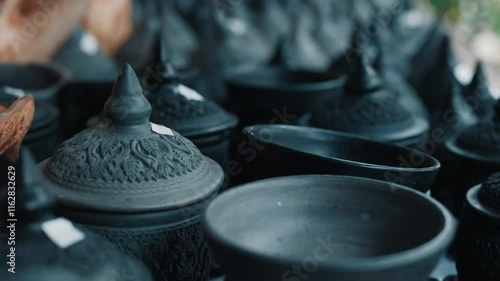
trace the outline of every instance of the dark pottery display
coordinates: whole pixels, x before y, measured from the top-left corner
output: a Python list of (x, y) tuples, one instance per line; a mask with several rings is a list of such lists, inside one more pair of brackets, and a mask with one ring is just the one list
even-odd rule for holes
[(325, 175), (307, 175), (276, 178), (254, 182), (222, 193), (206, 209), (203, 220), (215, 257), (221, 264), (227, 281), (282, 280), (388, 281), (423, 281), (427, 279), (453, 239), (455, 231), (455, 222), (449, 211), (432, 198), (403, 186), (375, 180), (353, 177)]
[(488, 118), (495, 113), (494, 112), (491, 105), (495, 102), (495, 98), (491, 94), (489, 88), (489, 84), (487, 80), (484, 72), (484, 68), (481, 62), (479, 62), (476, 67), (474, 75), (470, 83), (464, 87), (462, 92), (465, 100), (475, 115), (476, 115), (480, 118)]
[[(46, 190), (47, 186), (30, 153), (26, 149), (21, 152), (21, 157), (19, 165), (11, 165), (9, 169), (9, 177), (16, 178), (15, 195), (15, 209), (8, 209), (16, 215), (7, 217), (7, 208), (2, 214), (2, 220), (7, 222), (8, 230), (14, 233), (14, 239), (0, 244), (0, 249), (3, 254), (10, 255), (7, 261), (2, 263), (0, 279), (5, 280), (28, 281), (36, 280), (45, 281), (57, 280), (74, 281), (107, 281), (111, 280), (124, 281), (146, 281), (153, 280), (150, 274), (142, 263), (122, 253), (101, 238), (87, 231), (77, 228), (68, 220), (55, 217), (52, 210), (55, 200)], [(1, 197), (2, 202), (8, 202), (7, 195), (7, 190), (11, 191), (13, 180), (1, 186), (3, 191)]]
[(18, 99), (12, 104), (3, 106), (4, 105), (0, 104), (0, 154), (6, 159), (13, 163), (17, 162), (20, 147), (22, 142), (30, 127), (34, 114), (35, 108), (33, 96), (29, 95), (28, 96), (24, 96)]
[(281, 123), (294, 123), (300, 115), (309, 111), (317, 104), (332, 96), (340, 95), (345, 78), (337, 75), (307, 71), (292, 70), (275, 66), (249, 66), (235, 69), (228, 74), (225, 79), (230, 98), (231, 110), (237, 114), (240, 120), (240, 127), (256, 124)]
[(257, 125), (245, 128), (243, 132), (246, 138), (247, 147), (241, 151), (248, 161), (255, 177), (259, 179), (279, 176), (299, 174), (317, 174), (317, 173), (346, 175), (364, 177), (392, 182), (404, 185), (420, 191), (425, 192), (429, 190), (440, 167), (440, 163), (432, 157), (421, 152), (403, 147), (375, 141), (349, 134), (327, 130), (297, 126), (279, 125)]
[(457, 237), (457, 267), (460, 281), (495, 281), (500, 280), (500, 177), (500, 173), (495, 173), (489, 177), (481, 184), (470, 189), (467, 193), (462, 211), (460, 224)]
[(458, 214), (463, 204), (466, 192), (470, 187), (481, 183), (491, 174), (500, 170), (500, 100), (494, 104), (495, 112), (495, 116), (481, 121), (477, 124), (466, 128), (458, 132), (458, 134), (447, 141), (445, 145), (450, 157), (450, 164), (443, 167), (442, 176), (443, 180), (441, 185), (436, 185), (433, 189), (433, 196), (442, 202), (456, 214)]
[(237, 125), (238, 121), (234, 115), (230, 114), (213, 102), (206, 99), (194, 90), (180, 84), (179, 78), (172, 64), (168, 62), (166, 54), (166, 48), (163, 48), (163, 54), (161, 64), (161, 83), (153, 90), (149, 93), (148, 98), (152, 107), (151, 122), (163, 125), (173, 129), (183, 136), (191, 140), (202, 153), (222, 165), (228, 160), (230, 145), (230, 131)]
[(85, 130), (63, 143), (52, 157), (40, 164), (47, 178), (55, 184), (50, 188), (57, 196), (60, 202), (58, 213), (63, 214), (79, 224), (101, 235), (116, 245), (124, 252), (136, 256), (146, 263), (156, 280), (208, 280), (211, 263), (211, 258), (199, 220), (203, 208), (216, 193), (223, 182), (224, 176), (221, 167), (200, 152), (192, 143), (173, 130), (150, 122), (151, 106), (143, 94), (138, 79), (130, 66), (126, 64), (118, 77), (111, 96), (104, 106), (104, 117), (96, 127)]
[(333, 96), (315, 108), (312, 112), (301, 117), (297, 124), (335, 130), (360, 135), (374, 139), (404, 146), (417, 147), (425, 141), (429, 133), (430, 125), (424, 114), (417, 115), (415, 111), (410, 109), (409, 102), (405, 102), (400, 93), (395, 91), (395, 87), (387, 87), (382, 79), (374, 69), (369, 65), (367, 57), (360, 55), (355, 58), (353, 71), (346, 82), (343, 95)]
[(68, 79), (68, 74), (60, 68), (52, 65), (30, 64), (6, 64), (2, 63), (0, 66), (0, 87), (4, 87), (0, 92), (0, 102), (11, 102), (23, 95), (30, 94), (34, 97), (36, 110), (28, 133), (24, 139), (23, 143), (30, 149), (38, 161), (45, 159), (53, 153), (61, 140), (61, 135), (60, 112), (57, 105), (57, 95)]

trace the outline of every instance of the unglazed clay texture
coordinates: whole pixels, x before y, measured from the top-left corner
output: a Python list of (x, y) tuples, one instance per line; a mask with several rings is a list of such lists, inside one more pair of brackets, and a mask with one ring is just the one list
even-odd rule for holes
[[(178, 134), (173, 136), (157, 135), (132, 136), (122, 135), (114, 135), (100, 129), (88, 129), (65, 142), (56, 152), (46, 166), (46, 175), (55, 182), (76, 188), (85, 189), (77, 186), (87, 186), (89, 191), (104, 192), (103, 186), (115, 186), (107, 192), (124, 193), (137, 191), (148, 192), (154, 191), (155, 187), (160, 179), (166, 180), (196, 172), (201, 173), (207, 169), (202, 155), (194, 145)], [(141, 182), (141, 189), (136, 188), (137, 182)]]

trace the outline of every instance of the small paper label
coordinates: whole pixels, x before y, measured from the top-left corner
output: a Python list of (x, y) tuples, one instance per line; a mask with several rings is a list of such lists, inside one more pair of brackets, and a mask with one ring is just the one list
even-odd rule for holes
[(5, 86), (4, 88), (4, 92), (7, 94), (14, 96), (18, 98), (20, 98), (26, 95), (26, 93), (22, 90), (17, 88), (13, 88)]
[(174, 135), (171, 129), (167, 127), (153, 123), (151, 121), (151, 127), (153, 132), (163, 135), (167, 135), (174, 136)]
[(50, 240), (60, 248), (63, 249), (67, 248), (85, 239), (85, 234), (76, 228), (72, 223), (72, 222), (64, 218), (58, 218), (41, 223), (41, 227), (42, 231), (47, 235)]
[(88, 32), (84, 32), (82, 36), (80, 42), (80, 49), (85, 53), (88, 55), (94, 55), (98, 53), (99, 49), (99, 44), (97, 38), (92, 34)]
[(187, 99), (190, 100), (202, 101), (204, 100), (203, 96), (193, 89), (192, 89), (181, 84), (178, 87), (179, 93)]

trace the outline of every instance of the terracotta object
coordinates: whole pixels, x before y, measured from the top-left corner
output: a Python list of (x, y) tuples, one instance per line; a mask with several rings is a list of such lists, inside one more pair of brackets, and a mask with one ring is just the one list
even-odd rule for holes
[(376, 141), (341, 132), (297, 126), (277, 125), (256, 125), (244, 128), (245, 142), (246, 146), (243, 155), (249, 164), (255, 178), (259, 179), (279, 176), (301, 174), (315, 174), (320, 173), (359, 176), (388, 181), (407, 186), (420, 191), (425, 192), (430, 189), (440, 167), (439, 161), (428, 155), (415, 150)]
[(58, 146), (60, 139), (60, 113), (57, 104), (57, 94), (65, 84), (69, 75), (60, 68), (47, 64), (42, 65), (36, 64), (0, 64), (0, 82), (4, 91), (0, 91), (0, 102), (11, 102), (19, 96), (30, 94), (34, 97), (36, 110), (28, 133), (24, 139), (24, 143), (32, 152), (37, 160), (41, 161), (48, 157)]
[(151, 122), (163, 125), (173, 129), (183, 136), (191, 140), (202, 153), (222, 165), (228, 160), (230, 140), (229, 139), (230, 131), (237, 125), (238, 121), (235, 116), (227, 112), (212, 101), (208, 100), (194, 90), (187, 87), (181, 83), (180, 78), (172, 64), (170, 64), (166, 54), (166, 49), (167, 48), (163, 48), (161, 64), (161, 82), (154, 90), (150, 92), (148, 97), (152, 107)]
[(40, 164), (46, 176), (54, 185), (50, 190), (60, 198), (59, 212), (117, 245), (123, 252), (131, 254), (143, 260), (152, 272), (156, 280), (207, 280), (211, 264), (211, 259), (199, 221), (200, 213), (222, 184), (224, 177), (222, 169), (212, 160), (202, 155), (192, 143), (173, 130), (150, 122), (151, 106), (143, 94), (138, 79), (130, 66), (126, 65), (119, 74), (111, 95), (104, 107), (104, 117), (97, 126), (86, 130), (65, 141), (51, 158)]
[(461, 215), (461, 221), (457, 238), (457, 268), (460, 280), (465, 281), (481, 280), (488, 281), (498, 280), (500, 277), (500, 265), (498, 262), (500, 259), (500, 242), (498, 238), (500, 234), (500, 173), (495, 173), (489, 177), (481, 184), (475, 186), (468, 191), (466, 196), (465, 201)]
[[(7, 271), (8, 264), (2, 266), (2, 276), (8, 280), (12, 280), (7, 275), (15, 276), (13, 280), (25, 281), (32, 280), (87, 280), (91, 281), (114, 280), (124, 281), (141, 280), (149, 281), (153, 279), (144, 265), (137, 260), (123, 254), (101, 238), (89, 232), (76, 227), (68, 220), (54, 216), (53, 211), (55, 200), (46, 190), (47, 185), (29, 152), (25, 149), (21, 153), (20, 164), (16, 165), (13, 173), (16, 178), (16, 216), (17, 222), (14, 222), (16, 238), (15, 242), (15, 275)], [(0, 250), (8, 255), (10, 246), (6, 243), (1, 243)], [(61, 233), (65, 231), (66, 242), (59, 238), (54, 233)], [(7, 191), (7, 183), (2, 189)], [(3, 202), (7, 202), (7, 198), (2, 198)], [(7, 219), (3, 213), (1, 219)]]
[(29, 95), (18, 99), (13, 103), (5, 107), (1, 106), (0, 111), (0, 155), (2, 155), (12, 163), (17, 163), (19, 150), (24, 137), (27, 134), (33, 118), (35, 108), (33, 96)]
[(63, 1), (57, 0), (37, 1), (7, 0), (0, 3), (0, 33), (9, 35), (0, 37), (0, 61), (7, 62), (27, 63), (32, 62), (47, 62), (69, 35), (72, 31), (82, 20), (88, 7), (88, 1)]
[(378, 140), (411, 147), (417, 147), (425, 141), (429, 133), (430, 125), (425, 116), (416, 114), (402, 98), (400, 93), (395, 91), (396, 87), (388, 87), (376, 71), (370, 66), (367, 58), (362, 55), (355, 58), (353, 71), (349, 76), (344, 88), (344, 94), (337, 96), (333, 96), (313, 110), (311, 114), (307, 114), (301, 117), (298, 124), (303, 125), (335, 130), (360, 135)]
[(85, 16), (84, 23), (85, 28), (97, 37), (104, 52), (109, 55), (115, 54), (124, 43), (128, 40), (132, 33), (132, 0), (114, 0), (110, 1), (96, 0), (89, 0), (90, 4), (89, 10)]
[(441, 187), (437, 186), (433, 194), (456, 214), (458, 214), (461, 208), (467, 191), (470, 187), (481, 183), (491, 174), (500, 170), (500, 100), (494, 104), (495, 116), (481, 120), (478, 124), (467, 127), (458, 132), (457, 134), (446, 142), (446, 147), (447, 151), (450, 155), (450, 162), (454, 164), (444, 167), (443, 176), (446, 180), (446, 185)]
[[(360, 281), (399, 281), (403, 280), (418, 281), (426, 280), (452, 241), (455, 231), (455, 222), (449, 211), (432, 198), (403, 186), (364, 178), (326, 175), (305, 175), (268, 179), (244, 185), (225, 192), (216, 198), (206, 209), (203, 220), (214, 253), (227, 275), (226, 280), (313, 280)], [(248, 221), (257, 222), (248, 229)], [(407, 226), (402, 228), (397, 225)]]

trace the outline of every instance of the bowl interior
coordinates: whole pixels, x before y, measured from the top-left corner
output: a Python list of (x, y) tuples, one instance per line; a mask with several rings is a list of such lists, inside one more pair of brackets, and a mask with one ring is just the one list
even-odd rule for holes
[(325, 130), (296, 126), (274, 125), (256, 125), (258, 126), (247, 127), (245, 132), (255, 138), (265, 143), (270, 143), (295, 151), (323, 158), (344, 160), (364, 164), (396, 168), (402, 167), (412, 169), (438, 168), (439, 164), (435, 159), (417, 151), (389, 144), (371, 141), (346, 134)]
[(263, 256), (299, 260), (317, 255), (328, 256), (330, 260), (349, 258), (367, 258), (383, 256), (409, 250), (430, 241), (442, 231), (445, 226), (445, 217), (440, 208), (424, 196), (408, 189), (378, 181), (352, 177), (307, 175), (277, 178), (252, 183), (220, 195), (208, 208), (205, 215), (206, 224), (219, 238), (242, 250)]
[(56, 84), (62, 77), (62, 75), (53, 69), (39, 65), (22, 65), (0, 64), (0, 84), (4, 84), (9, 87), (30, 90), (37, 90), (49, 88)]
[(339, 75), (308, 71), (292, 70), (278, 67), (266, 66), (255, 67), (243, 67), (230, 72), (226, 77), (226, 81), (232, 83), (254, 88), (273, 89), (277, 90), (282, 89), (286, 89), (289, 91), (293, 91), (297, 86), (310, 87), (320, 87), (323, 85), (332, 87), (332, 83), (340, 85), (341, 84)]

